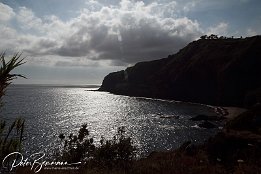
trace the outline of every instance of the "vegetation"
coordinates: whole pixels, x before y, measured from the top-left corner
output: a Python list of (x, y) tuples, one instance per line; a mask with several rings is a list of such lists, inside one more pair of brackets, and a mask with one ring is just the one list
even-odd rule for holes
[[(212, 40), (211, 39), (213, 40), (222, 39), (234, 39), (234, 36), (229, 37), (231, 38), (228, 37), (215, 35), (216, 34), (210, 34), (212, 35), (207, 36), (209, 35), (203, 35), (199, 38), (204, 40), (208, 39)], [(243, 39), (242, 35), (239, 39)]]
[[(94, 139), (90, 137), (86, 123), (81, 127), (77, 135), (71, 134), (68, 137), (63, 134), (58, 135), (61, 140), (62, 148), (56, 152), (57, 160), (68, 161), (69, 163), (82, 162), (82, 167), (78, 170), (43, 170), (39, 173), (92, 173), (96, 174), (101, 173), (110, 173), (114, 174), (119, 173), (149, 174), (166, 173), (177, 174), (181, 173), (186, 174), (201, 173), (205, 174), (212, 173), (232, 173), (236, 174), (251, 173), (256, 174), (261, 173), (261, 120), (260, 122), (261, 105), (257, 103), (254, 107), (227, 123), (224, 129), (214, 137), (209, 139), (207, 142), (201, 145), (194, 145), (190, 142), (186, 142), (178, 149), (165, 152), (153, 152), (148, 157), (141, 159), (135, 159), (135, 155), (136, 149), (132, 142), (130, 137), (126, 137), (124, 127), (120, 127), (117, 133), (112, 140), (101, 139), (98, 145), (94, 143)], [(21, 150), (21, 145), (24, 129), (24, 120), (16, 119), (8, 128), (3, 120), (0, 123), (0, 156), (1, 160), (7, 154), (13, 151)], [(2, 52), (1, 57), (0, 81), (1, 85), (0, 92), (0, 101), (5, 93), (5, 90), (14, 78), (24, 76), (9, 73), (14, 69), (24, 63), (19, 59), (21, 54), (16, 54), (6, 63), (4, 59), (5, 56)], [(16, 173), (23, 174), (35, 173), (29, 168), (20, 168)], [(217, 37), (212, 36), (213, 39)]]
[(1, 53), (0, 56), (1, 61), (0, 74), (0, 101), (5, 93), (5, 89), (6, 91), (7, 86), (11, 84), (11, 81), (18, 77), (22, 77), (25, 78), (25, 77), (19, 74), (11, 74), (11, 71), (18, 67), (19, 66), (23, 64), (24, 64), (23, 59), (19, 59), (21, 58), (21, 54), (17, 53), (6, 63), (5, 58), (5, 53)]
[(258, 103), (251, 107), (251, 109), (241, 114), (237, 117), (230, 121), (226, 124), (226, 129), (231, 129), (239, 131), (246, 131), (257, 134), (261, 134), (261, 103)]
[[(12, 152), (21, 150), (21, 145), (23, 136), (24, 128), (24, 120), (20, 118), (18, 118), (9, 126), (7, 126), (6, 122), (2, 120), (0, 120), (0, 161), (2, 161), (5, 156)], [(2, 97), (4, 96), (6, 88), (11, 84), (12, 80), (18, 77), (25, 77), (19, 74), (11, 74), (12, 69), (13, 70), (24, 63), (22, 58), (20, 60), (21, 54), (17, 53), (6, 63), (5, 58), (5, 53), (1, 53), (0, 56), (1, 67), (0, 68), (0, 102), (2, 102)], [(1, 106), (2, 108), (2, 103)]]
[(112, 140), (107, 140), (102, 137), (100, 141), (100, 145), (94, 145), (94, 139), (89, 137), (89, 132), (87, 128), (87, 124), (84, 124), (79, 130), (78, 135), (71, 134), (66, 138), (64, 134), (60, 134), (59, 137), (63, 143), (63, 148), (56, 154), (59, 160), (66, 161), (70, 163), (74, 163), (81, 162), (87, 164), (86, 166), (92, 166), (92, 168), (98, 168), (101, 170), (109, 170), (117, 168), (123, 170), (128, 170), (131, 163), (135, 156), (135, 152), (136, 148), (132, 145), (131, 138), (125, 136), (125, 127), (119, 127), (117, 133)]
[[(256, 104), (255, 106), (227, 123), (223, 130), (203, 144), (199, 145), (194, 145), (190, 142), (186, 142), (177, 149), (164, 152), (153, 152), (147, 157), (139, 159), (135, 159), (135, 149), (131, 143), (131, 139), (124, 136), (124, 127), (119, 128), (118, 133), (113, 139), (106, 141), (102, 138), (99, 146), (95, 146), (92, 139), (89, 135), (86, 124), (82, 126), (77, 135), (70, 134), (67, 138), (62, 134), (59, 136), (63, 143), (63, 148), (58, 155), (61, 159), (73, 162), (81, 161), (84, 162), (80, 169), (76, 170), (43, 170), (39, 173), (49, 174), (53, 173), (58, 174), (60, 173), (65, 174), (80, 174), (84, 173), (93, 174), (101, 174), (105, 173), (110, 174), (157, 174), (161, 173), (168, 174), (195, 174), (199, 173), (204, 174), (257, 174), (261, 173), (261, 141), (260, 122), (261, 104)], [(17, 173), (22, 174), (28, 174), (34, 172), (24, 168)], [(248, 121), (244, 127), (242, 123)]]

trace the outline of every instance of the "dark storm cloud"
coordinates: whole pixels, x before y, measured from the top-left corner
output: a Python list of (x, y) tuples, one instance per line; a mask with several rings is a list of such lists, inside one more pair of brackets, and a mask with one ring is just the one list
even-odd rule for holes
[[(62, 56), (78, 57), (85, 56), (90, 59), (97, 60), (110, 60), (117, 63), (126, 64), (134, 63), (138, 61), (149, 60), (164, 57), (177, 51), (188, 43), (201, 35), (201, 32), (198, 23), (187, 18), (176, 18), (178, 19), (169, 18), (165, 19), (152, 13), (151, 9), (143, 4), (138, 7), (134, 7), (130, 9), (126, 9), (104, 8), (97, 12), (92, 12), (84, 14), (78, 19), (72, 22), (71, 25), (75, 31), (73, 32), (62, 40), (62, 45), (51, 51), (55, 54)], [(147, 10), (145, 12), (141, 10)]]
[[(174, 15), (167, 17), (165, 13), (172, 14), (179, 10), (175, 1), (163, 4), (158, 2), (148, 3), (146, 4), (141, 1), (122, 0), (118, 5), (110, 6), (105, 5), (93, 11), (88, 9), (82, 10), (77, 17), (72, 18), (65, 22), (55, 16), (46, 16), (42, 18), (37, 17), (32, 10), (21, 6), (16, 15), (9, 6), (2, 6), (9, 14), (6, 18), (10, 19), (15, 18), (22, 32), (27, 34), (22, 34), (8, 26), (5, 26), (3, 38), (8, 42), (2, 44), (4, 46), (12, 44), (14, 48), (20, 48), (30, 56), (51, 56), (55, 57), (60, 56), (59, 60), (53, 59), (53, 65), (87, 65), (81, 60), (80, 63), (78, 58), (83, 58), (88, 62), (93, 61), (110, 62), (115, 65), (126, 65), (135, 63), (139, 61), (150, 60), (166, 57), (176, 52), (188, 43), (202, 35), (203, 31), (200, 27), (200, 25), (196, 20), (192, 20), (186, 17), (178, 17)], [(204, 30), (206, 32), (225, 33), (228, 27), (229, 23), (221, 23)], [(70, 57), (71, 61), (64, 61), (60, 59), (63, 57)], [(193, 7), (193, 3), (186, 6), (186, 10)], [(89, 1), (97, 6), (99, 2), (93, 1)]]

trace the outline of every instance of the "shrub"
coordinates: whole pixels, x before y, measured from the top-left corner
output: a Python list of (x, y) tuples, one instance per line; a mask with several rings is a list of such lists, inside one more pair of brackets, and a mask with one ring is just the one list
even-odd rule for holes
[(121, 167), (128, 167), (128, 164), (135, 158), (135, 154), (136, 148), (132, 145), (131, 138), (125, 136), (125, 127), (119, 127), (118, 130), (117, 134), (114, 136), (112, 140), (105, 140), (103, 137), (100, 142), (101, 146), (97, 148), (96, 149), (94, 158), (98, 161), (100, 165), (108, 167), (111, 167), (121, 165)]
[(95, 164), (97, 166), (107, 168), (117, 167), (118, 166), (126, 168), (135, 156), (135, 152), (136, 148), (132, 144), (131, 138), (125, 136), (125, 127), (119, 127), (117, 133), (112, 140), (106, 140), (103, 136), (100, 141), (100, 145), (94, 145), (94, 139), (89, 137), (89, 132), (87, 128), (87, 124), (84, 124), (79, 130), (78, 135), (71, 134), (66, 138), (64, 134), (60, 134), (59, 137), (63, 143), (63, 147), (58, 154), (58, 158), (71, 163), (79, 162), (83, 162)]
[(59, 137), (62, 140), (60, 141), (64, 141), (63, 149), (61, 151), (58, 157), (71, 163), (82, 161), (83, 161), (92, 157), (95, 149), (95, 147), (93, 143), (93, 138), (88, 138), (89, 133), (87, 129), (87, 124), (84, 124), (79, 130), (78, 135), (70, 134), (66, 140), (64, 134), (60, 134)]

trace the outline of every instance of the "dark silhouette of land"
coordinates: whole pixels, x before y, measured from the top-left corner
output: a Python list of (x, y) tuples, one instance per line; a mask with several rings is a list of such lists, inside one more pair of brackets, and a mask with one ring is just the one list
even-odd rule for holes
[[(261, 72), (261, 36), (257, 36), (243, 39), (243, 38), (238, 39), (221, 37), (214, 35), (202, 36), (200, 40), (191, 43), (176, 54), (163, 59), (147, 62), (141, 62), (132, 67), (127, 68), (126, 70), (112, 73), (105, 77), (102, 85), (99, 90), (111, 92), (117, 94), (179, 100), (217, 105), (242, 106), (248, 106), (249, 109), (234, 117), (226, 115), (231, 114), (221, 107), (216, 107), (216, 112), (220, 113), (219, 116), (198, 115), (192, 118), (193, 121), (203, 121), (199, 126), (205, 128), (212, 128), (216, 126), (210, 122), (227, 120), (222, 130), (213, 137), (209, 138), (204, 144), (196, 145), (189, 141), (186, 142), (177, 149), (173, 149), (165, 152), (153, 152), (148, 156), (144, 158), (138, 159), (131, 158), (135, 150), (131, 143), (131, 139), (120, 136), (118, 140), (109, 141), (97, 148), (95, 154), (91, 147), (93, 140), (89, 139), (82, 141), (84, 136), (89, 135), (85, 125), (80, 129), (78, 139), (71, 136), (67, 142), (78, 142), (77, 147), (70, 146), (72, 151), (65, 152), (65, 157), (73, 158), (78, 156), (82, 159), (83, 154), (92, 154), (84, 152), (92, 152), (95, 157), (88, 161), (77, 171), (71, 170), (67, 171), (63, 170), (43, 170), (42, 173), (109, 173), (113, 174), (118, 173), (153, 174), (164, 173), (178, 174), (182, 173), (187, 174), (194, 174), (199, 173), (206, 174), (213, 173), (218, 174), (223, 173), (228, 174), (232, 173), (236, 174), (249, 173), (257, 174), (261, 172), (261, 103), (261, 82), (260, 78)], [(33, 173), (29, 167), (16, 170), (20, 174), (27, 173), (25, 174)], [(173, 118), (178, 119), (178, 117), (163, 116), (162, 118)], [(60, 135), (59, 139), (65, 139), (65, 135)]]
[(251, 106), (256, 103), (261, 101), (261, 36), (257, 36), (246, 38), (234, 38), (216, 37), (216, 34), (211, 37), (205, 36), (196, 41), (192, 42), (175, 54), (162, 59), (146, 62), (140, 62), (133, 66), (121, 71), (111, 73), (104, 78), (102, 85), (99, 89), (101, 91), (107, 91), (116, 94), (157, 98), (178, 100), (182, 101), (202, 103), (214, 105), (231, 106)]

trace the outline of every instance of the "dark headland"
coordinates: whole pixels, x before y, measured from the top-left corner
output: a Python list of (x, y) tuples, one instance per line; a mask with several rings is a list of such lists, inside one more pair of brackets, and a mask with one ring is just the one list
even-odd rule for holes
[[(192, 42), (175, 54), (162, 59), (146, 62), (140, 62), (133, 66), (121, 71), (111, 73), (104, 78), (100, 91), (107, 91), (116, 94), (176, 100), (187, 102), (193, 102), (219, 106), (236, 106), (232, 109), (239, 111), (237, 107), (243, 107), (249, 109), (242, 113), (232, 117), (226, 121), (223, 129), (213, 137), (209, 138), (203, 145), (194, 145), (190, 142), (186, 142), (178, 149), (165, 152), (154, 152), (144, 159), (136, 161), (132, 167), (134, 173), (232, 173), (251, 173), (256, 174), (261, 173), (261, 83), (261, 36), (257, 36), (245, 38), (231, 38), (217, 37), (214, 35), (211, 37), (202, 36), (199, 40)], [(210, 121), (219, 117), (200, 116), (191, 119), (206, 119)], [(231, 109), (227, 108), (230, 116), (231, 114)]]
[[(177, 149), (173, 149), (163, 152), (152, 152), (149, 156), (140, 159), (124, 158), (133, 152), (133, 148), (126, 143), (124, 139), (120, 139), (121, 143), (114, 145), (108, 142), (98, 152), (98, 156), (93, 160), (87, 160), (85, 164), (77, 171), (73, 170), (43, 170), (43, 173), (70, 173), (117, 174), (122, 173), (129, 174), (232, 174), (261, 174), (261, 104), (259, 103), (261, 98), (261, 36), (246, 38), (234, 39), (218, 38), (214, 36), (210, 38), (202, 37), (200, 40), (192, 42), (175, 54), (162, 59), (148, 62), (141, 62), (122, 71), (112, 73), (106, 76), (99, 90), (123, 95), (151, 97), (209, 104), (223, 106), (232, 106), (247, 107), (248, 110), (231, 119), (227, 120), (222, 130), (202, 144), (196, 145), (189, 141), (184, 143)], [(223, 118), (210, 116), (199, 115), (191, 120), (198, 122), (204, 120), (205, 125), (212, 126), (209, 122), (223, 120)], [(21, 174), (35, 173), (29, 168), (22, 168), (16, 172)], [(84, 146), (76, 145), (89, 149), (88, 141), (84, 141)], [(120, 154), (124, 156), (118, 160), (119, 156), (112, 157), (112, 154)], [(164, 116), (163, 119), (173, 119), (172, 117)], [(79, 154), (83, 154), (83, 149), (80, 148)], [(215, 109), (220, 110), (221, 106)], [(85, 129), (81, 128), (79, 132)]]
[(121, 71), (111, 73), (104, 78), (102, 85), (99, 89), (101, 91), (107, 91), (116, 94), (135, 96), (176, 100), (188, 102), (192, 102), (223, 106), (234, 106), (247, 107), (261, 101), (261, 36), (255, 36), (246, 38), (226, 38), (222, 37), (218, 38), (202, 38), (196, 41), (190, 43), (176, 54), (157, 60), (145, 62), (140, 62), (133, 66)]

